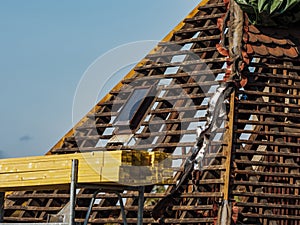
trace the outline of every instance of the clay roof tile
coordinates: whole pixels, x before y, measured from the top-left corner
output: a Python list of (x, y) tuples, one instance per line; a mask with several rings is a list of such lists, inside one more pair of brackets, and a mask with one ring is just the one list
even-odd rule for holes
[(272, 38), (271, 38), (273, 42), (274, 43), (280, 45), (286, 45), (288, 43), (287, 39), (283, 38), (284, 39)]
[(249, 28), (249, 30), (251, 33), (258, 34), (261, 32), (253, 25), (250, 25)]
[(247, 54), (253, 54), (254, 52), (253, 48), (251, 44), (246, 44), (246, 48)]
[(276, 57), (282, 57), (284, 54), (283, 48), (282, 48), (278, 46), (274, 47), (268, 47), (268, 52), (269, 50), (270, 55), (272, 55)]
[(259, 41), (263, 43), (269, 44), (273, 42), (272, 38), (266, 35), (262, 34), (257, 34), (256, 36)]
[(249, 34), (246, 32), (244, 32), (243, 35), (243, 40), (246, 44), (247, 43), (249, 38)]
[(256, 35), (252, 33), (248, 33), (249, 35), (249, 42), (254, 43), (256, 43), (258, 40)]
[(299, 57), (299, 53), (296, 47), (292, 47), (284, 49), (284, 55), (291, 58), (295, 58)]
[(242, 51), (243, 60), (247, 65), (251, 62), (250, 61), (249, 57), (246, 51)]
[(252, 45), (252, 47), (255, 53), (263, 56), (269, 55), (269, 52), (266, 46), (264, 45), (258, 45), (260, 46), (256, 45)]

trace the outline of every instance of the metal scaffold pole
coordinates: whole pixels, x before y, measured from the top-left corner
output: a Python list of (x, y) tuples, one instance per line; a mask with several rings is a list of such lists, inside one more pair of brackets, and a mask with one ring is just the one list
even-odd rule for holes
[(72, 162), (71, 183), (70, 186), (70, 208), (69, 223), (70, 225), (74, 225), (75, 223), (75, 215), (76, 197), (76, 190), (78, 174), (78, 161), (77, 159), (73, 159)]
[(146, 187), (143, 186), (139, 187), (139, 193), (138, 208), (138, 218), (137, 223), (138, 225), (142, 225), (143, 223), (143, 218), (144, 202), (144, 196), (145, 188)]

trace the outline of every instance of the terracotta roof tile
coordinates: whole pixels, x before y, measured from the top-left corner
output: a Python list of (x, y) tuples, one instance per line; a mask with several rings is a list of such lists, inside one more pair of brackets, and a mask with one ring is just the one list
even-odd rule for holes
[(281, 57), (284, 56), (284, 52), (282, 47), (278, 46), (274, 47), (267, 47), (268, 51), (269, 51), (270, 55), (277, 57)]
[(299, 53), (296, 47), (291, 47), (287, 49), (283, 49), (285, 50), (284, 53), (287, 57), (294, 58), (295, 58), (299, 57)]
[(259, 34), (261, 32), (253, 25), (249, 25), (249, 32), (256, 34)]
[(242, 78), (240, 82), (240, 85), (243, 87), (245, 87), (248, 82), (248, 78), (244, 76), (242, 76)]
[(249, 56), (248, 56), (247, 52), (243, 51), (242, 50), (243, 61), (247, 64), (251, 63), (250, 62)]
[(253, 48), (251, 44), (246, 44), (246, 49), (248, 54), (253, 54), (254, 52)]
[(248, 35), (249, 33), (249, 42), (254, 43), (256, 43), (258, 40), (255, 34), (249, 32)]
[(229, 52), (223, 45), (217, 44), (216, 43), (216, 47), (219, 53), (224, 56), (229, 56)]
[(271, 37), (271, 39), (273, 42), (274, 43), (280, 45), (287, 45), (288, 43), (287, 39), (284, 38), (282, 39), (275, 38)]
[(269, 55), (269, 52), (266, 46), (264, 45), (252, 45), (252, 47), (255, 53), (263, 56)]
[(269, 44), (273, 42), (272, 38), (263, 34), (257, 34), (256, 36), (258, 40), (259, 41), (263, 43)]
[[(299, 52), (297, 46), (300, 47), (300, 31), (294, 28), (292, 29), (270, 28), (260, 27), (259, 28), (252, 25), (247, 26), (247, 22), (245, 25), (243, 39), (246, 52), (250, 55), (253, 54), (257, 54), (263, 56), (283, 57), (294, 58), (300, 57)], [(294, 43), (298, 43), (298, 46), (296, 44)], [(299, 44), (297, 41), (298, 38)]]
[(246, 43), (248, 43), (249, 36), (248, 32), (244, 32), (243, 37), (243, 41)]

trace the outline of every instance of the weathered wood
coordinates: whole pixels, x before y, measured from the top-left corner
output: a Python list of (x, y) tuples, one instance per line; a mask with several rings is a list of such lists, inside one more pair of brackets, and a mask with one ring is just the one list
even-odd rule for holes
[[(199, 53), (215, 51), (216, 49), (216, 47), (209, 47), (205, 48), (198, 48), (187, 50), (170, 51), (168, 52), (156, 53), (147, 55), (146, 58), (152, 59), (155, 58), (161, 58), (169, 56), (182, 55), (193, 55)], [(208, 28), (191, 28), (187, 29), (184, 31), (179, 31), (176, 33), (193, 32), (194, 32), (194, 30), (198, 31), (203, 30), (209, 30), (213, 28), (217, 28), (216, 26), (212, 26)], [(195, 72), (197, 71), (192, 71)], [(178, 75), (177, 73), (176, 75)]]
[(181, 34), (194, 33), (201, 31), (213, 30), (217, 30), (219, 28), (215, 25), (211, 25), (213, 26), (200, 27), (190, 28), (182, 29), (176, 32), (175, 35)]
[(270, 204), (258, 203), (252, 203), (246, 202), (248, 203), (239, 202), (238, 201), (237, 206), (248, 207), (266, 208), (269, 209), (299, 209), (299, 206), (291, 205), (284, 205), (274, 204), (268, 203)]
[[(185, 218), (183, 219), (164, 219), (164, 223), (167, 224), (175, 224), (173, 223), (180, 224), (192, 224), (205, 223), (209, 223), (214, 221), (214, 219), (210, 218)], [(96, 224), (100, 224), (115, 223), (122, 224), (124, 220), (120, 219), (108, 219), (101, 218), (97, 219), (89, 220), (89, 223)], [(158, 221), (153, 220), (155, 219), (148, 218), (144, 218), (143, 221), (145, 223), (158, 224)], [(135, 218), (127, 218), (127, 222), (133, 224), (137, 224), (137, 219)], [(83, 222), (83, 220), (78, 219), (74, 222)]]
[(5, 198), (5, 194), (4, 192), (0, 192), (0, 223), (3, 222), (4, 222), (4, 212)]
[(247, 196), (251, 197), (255, 196), (265, 198), (270, 198), (287, 199), (300, 199), (300, 197), (299, 195), (287, 194), (282, 194), (268, 193), (252, 192), (245, 192), (233, 191), (233, 194), (237, 196)]
[(300, 174), (281, 173), (277, 172), (265, 172), (255, 171), (239, 170), (235, 170), (235, 173), (238, 174), (244, 174), (252, 176), (266, 176), (275, 177), (290, 178), (294, 178), (298, 179), (300, 178)]
[(298, 220), (298, 221), (300, 220), (300, 216), (283, 215), (273, 214), (259, 214), (249, 213), (245, 214), (247, 213), (242, 213), (243, 216), (251, 217), (256, 218), (265, 218), (279, 220), (279, 219), (287, 221), (288, 220), (294, 220), (294, 221)]
[(272, 167), (279, 167), (296, 168), (300, 168), (300, 165), (296, 164), (298, 163), (282, 163), (276, 162), (260, 161), (255, 161), (239, 160), (234, 161), (238, 164), (249, 165), (265, 166)]
[(273, 142), (259, 141), (255, 141), (249, 140), (251, 141), (245, 140), (237, 140), (236, 143), (242, 143), (254, 145), (254, 144), (259, 145), (275, 146), (286, 147), (299, 147), (299, 144), (298, 143), (282, 142), (275, 141)]
[(260, 151), (248, 150), (246, 151), (242, 149), (238, 149), (237, 151), (236, 149), (236, 154), (239, 155), (254, 155), (271, 156), (279, 156), (292, 158), (293, 157), (299, 157), (299, 153), (290, 153), (280, 152), (264, 151)]
[(216, 2), (212, 3), (208, 2), (208, 3), (204, 5), (197, 9), (201, 10), (206, 9), (221, 8), (223, 9), (225, 7), (225, 3), (223, 2)]
[[(68, 199), (70, 195), (66, 194), (50, 194), (42, 193), (38, 194), (25, 194), (20, 196), (18, 195), (11, 194), (6, 197), (9, 199), (15, 199), (26, 198), (24, 199), (31, 198), (35, 198), (39, 199), (48, 197), (51, 198), (64, 198)], [(194, 198), (205, 197), (209, 197), (216, 198), (221, 197), (224, 195), (222, 193), (210, 192), (196, 192), (192, 193), (183, 193), (182, 196), (184, 198)], [(145, 193), (145, 198), (161, 198), (165, 197), (165, 193)], [(117, 194), (106, 193), (104, 194), (99, 194), (98, 193), (97, 198), (101, 199), (104, 198), (117, 198)], [(121, 197), (124, 198), (134, 198), (138, 197), (138, 193), (132, 192), (130, 193), (121, 193)], [(92, 198), (93, 194), (78, 194), (77, 197), (79, 199), (88, 199)]]
[(241, 124), (245, 124), (258, 125), (265, 125), (272, 126), (283, 127), (300, 128), (300, 124), (292, 123), (281, 122), (263, 121), (246, 120), (244, 120), (238, 119), (237, 122)]
[[(221, 58), (209, 59), (193, 60), (182, 62), (161, 63), (156, 63), (158, 64), (153, 63), (149, 65), (147, 65), (140, 67), (135, 68), (136, 71), (139, 72), (144, 70), (148, 70), (161, 68), (174, 67), (180, 67), (193, 65), (209, 63), (216, 62), (226, 62), (228, 59), (225, 57), (219, 57)], [(201, 38), (197, 38), (198, 41)]]
[(300, 96), (296, 96), (296, 95), (291, 96), (290, 94), (276, 93), (270, 93), (259, 91), (247, 91), (246, 90), (238, 92), (238, 94), (246, 94), (250, 95), (250, 94), (255, 96), (259, 96), (276, 97), (289, 98), (300, 99)]
[(279, 107), (283, 107), (295, 109), (300, 109), (300, 105), (292, 104), (280, 103), (266, 102), (250, 101), (249, 101), (244, 100), (239, 102), (239, 105), (243, 105), (248, 106), (246, 105), (253, 106), (263, 106), (267, 107), (268, 106)]
[(215, 41), (220, 40), (220, 35), (211, 35), (213, 36), (203, 37), (193, 38), (176, 41), (168, 42), (161, 42), (157, 45), (159, 46), (163, 46), (165, 47), (167, 46), (182, 45), (192, 43), (194, 43), (206, 41)]
[(224, 14), (225, 13), (219, 13), (221, 14), (208, 15), (198, 16), (191, 18), (186, 19), (183, 21), (188, 22), (194, 22), (200, 20), (215, 19), (222, 17)]
[[(206, 70), (208, 69), (199, 70), (195, 70), (187, 72), (181, 72), (169, 74), (157, 74), (149, 76), (143, 76), (138, 78), (139, 81), (148, 81), (164, 79), (181, 78), (192, 77), (196, 77), (201, 76), (207, 74), (221, 74), (226, 72), (226, 69), (221, 69), (223, 68), (219, 69), (214, 69)], [(133, 82), (137, 80), (137, 78), (132, 78), (128, 79), (124, 79), (122, 82), (125, 84), (127, 84)], [(112, 91), (114, 92), (109, 92), (113, 94), (117, 94), (120, 92), (116, 91)]]

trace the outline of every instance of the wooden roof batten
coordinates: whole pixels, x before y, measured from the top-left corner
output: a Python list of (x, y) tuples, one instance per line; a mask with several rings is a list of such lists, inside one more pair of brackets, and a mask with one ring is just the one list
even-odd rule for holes
[[(249, 23), (247, 18), (232, 1), (210, 0), (201, 3), (144, 59), (82, 120), (49, 151), (48, 155), (60, 156), (83, 153), (120, 150), (127, 151), (131, 149), (170, 154), (173, 162), (171, 168), (173, 176), (171, 183), (149, 185), (145, 188), (143, 224), (257, 224), (300, 225), (300, 199), (299, 195), (300, 183), (300, 121), (299, 74), (300, 70), (299, 45), (300, 37), (298, 24), (285, 29), (257, 27)], [(49, 214), (57, 214), (69, 203), (70, 190), (52, 187), (52, 190), (30, 190), (6, 193), (5, 198), (3, 221), (7, 223), (45, 223)], [(140, 130), (134, 132), (135, 143), (126, 145), (112, 145), (105, 147), (95, 147), (99, 140), (110, 140), (114, 135), (112, 118), (118, 115), (118, 111), (112, 106), (116, 104), (122, 105), (127, 102), (133, 81), (136, 87), (157, 84), (158, 97), (155, 97), (141, 121)], [(95, 195), (97, 200), (92, 206), (88, 224), (123, 224), (124, 213), (128, 224), (137, 224), (139, 192), (135, 191), (124, 191), (119, 194), (124, 201), (125, 213), (121, 209), (118, 194), (103, 191)], [(200, 123), (203, 127), (207, 121), (208, 103), (226, 80), (224, 103), (227, 115), (214, 133), (202, 135), (210, 140), (205, 150), (199, 171), (192, 166), (187, 174), (186, 159), (192, 156), (195, 149), (202, 150), (203, 144), (196, 132)], [(96, 187), (85, 187), (78, 192), (75, 210), (75, 221), (78, 225), (83, 223)], [(184, 61), (174, 62), (174, 56), (185, 55)], [(168, 68), (178, 68), (168, 73)], [(161, 206), (162, 211), (154, 211)], [(156, 213), (159, 218), (152, 218)], [(118, 94), (124, 90), (123, 96)], [(161, 85), (165, 81), (168, 85)]]

